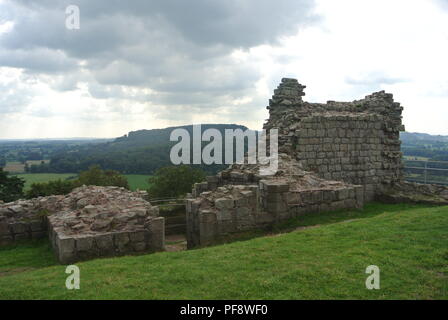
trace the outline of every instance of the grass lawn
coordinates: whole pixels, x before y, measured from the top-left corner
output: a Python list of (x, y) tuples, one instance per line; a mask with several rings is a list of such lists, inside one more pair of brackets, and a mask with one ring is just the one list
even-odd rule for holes
[[(81, 290), (69, 290), (65, 289), (65, 266), (57, 265), (46, 241), (0, 248), (0, 299), (448, 299), (448, 207), (370, 204), (363, 210), (344, 211), (330, 214), (310, 214), (277, 226), (276, 231), (301, 227), (306, 227), (287, 233), (273, 233), (268, 236), (195, 250), (101, 259), (77, 263), (81, 271)], [(377, 265), (381, 271), (381, 290), (367, 290), (365, 286), (366, 268), (371, 265)]]
[(78, 175), (74, 173), (65, 173), (61, 174), (53, 173), (25, 173), (23, 174), (17, 174), (17, 176), (24, 179), (25, 181), (25, 185), (24, 187), (25, 191), (29, 189), (33, 183), (38, 183), (47, 182), (60, 179), (64, 180), (70, 177), (74, 177)]
[(134, 191), (138, 189), (143, 190), (147, 190), (149, 187), (148, 179), (151, 175), (143, 175), (131, 174), (127, 174), (129, 175), (125, 175), (128, 180), (129, 186), (132, 191)]

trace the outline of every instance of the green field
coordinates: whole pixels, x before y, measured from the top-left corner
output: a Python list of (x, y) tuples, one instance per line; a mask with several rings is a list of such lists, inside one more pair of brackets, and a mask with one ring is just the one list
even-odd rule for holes
[(24, 179), (25, 181), (25, 185), (24, 189), (27, 190), (30, 188), (31, 184), (35, 183), (39, 183), (51, 181), (60, 179), (64, 180), (70, 177), (76, 177), (76, 174), (70, 173), (59, 174), (53, 173), (25, 173), (23, 174), (17, 174), (17, 176)]
[[(448, 207), (369, 204), (364, 210), (342, 211), (338, 213), (310, 214), (288, 222), (285, 227), (308, 226), (288, 233), (271, 234), (263, 237), (195, 250), (100, 259), (77, 263), (81, 273), (81, 290), (66, 290), (65, 285), (66, 278), (65, 267), (56, 263), (48, 243), (44, 241), (4, 248), (0, 249), (0, 299), (448, 299)], [(380, 290), (367, 290), (365, 284), (367, 276), (365, 269), (373, 264), (380, 268)]]
[(130, 189), (134, 191), (138, 189), (142, 190), (146, 190), (149, 188), (148, 177), (149, 179), (150, 175), (134, 175), (128, 174), (130, 175), (125, 175), (128, 180), (129, 185)]
[[(17, 176), (23, 178), (25, 181), (25, 190), (29, 189), (32, 183), (39, 183), (51, 181), (60, 179), (64, 180), (71, 177), (75, 177), (77, 174), (67, 173), (62, 174), (44, 173), (31, 173), (27, 174), (17, 174)], [(135, 190), (139, 189), (142, 190), (147, 190), (149, 186), (148, 179), (151, 175), (125, 175), (128, 180), (129, 185), (131, 190)]]

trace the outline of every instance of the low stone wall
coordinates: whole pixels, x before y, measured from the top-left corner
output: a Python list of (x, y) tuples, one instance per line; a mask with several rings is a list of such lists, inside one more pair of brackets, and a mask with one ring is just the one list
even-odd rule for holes
[(86, 235), (65, 235), (57, 228), (51, 227), (53, 218), (49, 217), (49, 229), (48, 236), (55, 253), (60, 263), (66, 264), (94, 258), (116, 256), (135, 253), (160, 251), (164, 250), (165, 234), (164, 218), (161, 217), (152, 219), (145, 229), (129, 231), (113, 232), (102, 233)]
[(0, 246), (9, 245), (21, 240), (38, 239), (45, 238), (47, 233), (47, 227), (45, 218), (40, 218), (35, 220), (26, 222), (17, 222), (9, 223), (5, 220), (0, 222)]
[(7, 245), (19, 240), (40, 238), (48, 236), (56, 256), (61, 263), (71, 263), (82, 260), (98, 257), (112, 256), (138, 252), (151, 252), (163, 250), (165, 238), (165, 219), (159, 216), (158, 207), (152, 206), (148, 201), (144, 200), (145, 194), (141, 192), (132, 192), (123, 188), (113, 187), (82, 186), (73, 190), (70, 194), (46, 197), (41, 197), (32, 199), (0, 204), (0, 245)]
[(187, 199), (187, 244), (188, 248), (211, 245), (223, 237), (229, 234), (258, 229), (286, 220), (298, 217), (305, 213), (333, 211), (343, 209), (361, 208), (364, 203), (364, 194), (362, 186), (349, 185), (336, 182), (334, 186), (330, 184), (320, 189), (290, 190), (291, 186), (288, 182), (280, 180), (261, 180), (258, 185), (227, 185), (223, 187), (219, 187), (214, 191), (207, 191), (202, 193), (195, 199)]

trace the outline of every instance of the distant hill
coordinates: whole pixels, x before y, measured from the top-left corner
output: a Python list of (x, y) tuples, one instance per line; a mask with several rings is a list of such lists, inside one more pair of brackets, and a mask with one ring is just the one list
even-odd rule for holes
[[(192, 125), (173, 127), (161, 129), (143, 130), (133, 131), (121, 137), (108, 140), (84, 141), (83, 143), (68, 141), (64, 144), (61, 140), (57, 143), (62, 144), (59, 150), (53, 145), (54, 151), (49, 156), (50, 162), (40, 165), (30, 166), (30, 172), (59, 173), (73, 173), (85, 170), (91, 165), (98, 164), (104, 169), (112, 169), (128, 174), (151, 174), (160, 167), (172, 165), (169, 156), (171, 148), (176, 142), (169, 142), (171, 131), (178, 128), (186, 129), (192, 137)], [(405, 156), (421, 157), (435, 160), (448, 161), (448, 136), (434, 135), (419, 133), (401, 132), (402, 150)], [(224, 129), (239, 129), (246, 130), (246, 127), (235, 124), (203, 124), (202, 130), (213, 128), (218, 130), (224, 135)], [(202, 165), (202, 169), (212, 174), (225, 168), (227, 165), (214, 165), (210, 166)], [(19, 144), (27, 144), (22, 140)]]
[(448, 136), (436, 135), (432, 135), (424, 133), (416, 133), (404, 132), (399, 135), (402, 141), (401, 149), (404, 155), (409, 156), (426, 158), (431, 160), (444, 161), (448, 161)]
[[(52, 155), (50, 163), (31, 167), (31, 172), (53, 172), (57, 173), (76, 172), (88, 169), (91, 165), (98, 164), (104, 169), (116, 170), (128, 174), (151, 174), (158, 168), (171, 165), (169, 158), (171, 147), (178, 142), (170, 142), (170, 135), (173, 130), (179, 128), (187, 130), (192, 138), (193, 134), (193, 125), (171, 127), (162, 129), (142, 130), (129, 132), (128, 134), (110, 141), (98, 143), (93, 143), (85, 145), (76, 145), (64, 151)], [(201, 126), (202, 131), (212, 128), (219, 130), (224, 138), (224, 129), (238, 129), (247, 130), (247, 127), (234, 124), (205, 124)], [(201, 166), (201, 168), (211, 173), (224, 169), (227, 165), (219, 165), (205, 166)]]
[(424, 133), (404, 132), (403, 131), (400, 135), (400, 139), (401, 139), (403, 143), (411, 143), (419, 141), (422, 142), (422, 141), (443, 142), (448, 142), (448, 136), (438, 135), (432, 135)]

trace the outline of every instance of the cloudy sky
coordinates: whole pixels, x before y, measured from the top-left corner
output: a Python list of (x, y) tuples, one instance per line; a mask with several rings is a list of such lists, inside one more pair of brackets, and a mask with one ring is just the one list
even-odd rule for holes
[[(404, 120), (407, 131), (448, 135), (448, 0), (153, 0), (69, 0), (0, 0), (0, 138), (91, 137), (113, 137), (123, 135), (129, 131), (195, 123), (238, 123), (259, 130), (268, 115), (265, 108), (272, 93), (282, 77), (294, 77), (307, 86), (305, 100), (313, 102), (359, 99), (374, 91), (387, 90), (404, 106)], [(80, 10), (80, 30), (66, 29), (67, 5), (77, 5)]]

